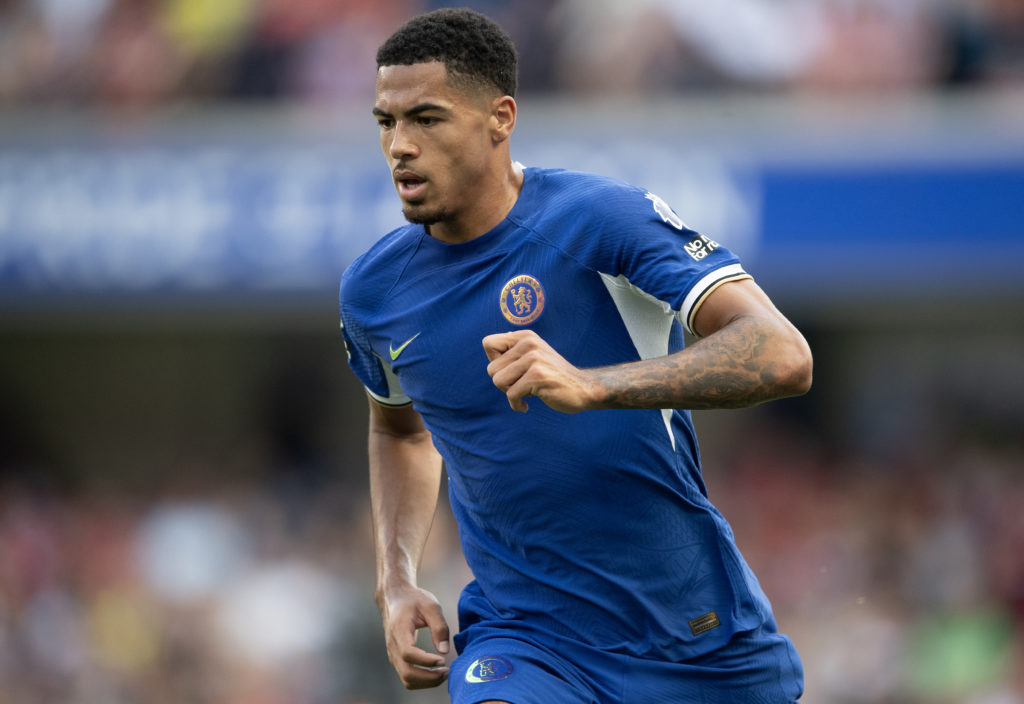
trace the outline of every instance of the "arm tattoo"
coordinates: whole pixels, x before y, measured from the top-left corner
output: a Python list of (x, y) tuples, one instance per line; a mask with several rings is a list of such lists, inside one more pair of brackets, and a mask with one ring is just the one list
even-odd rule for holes
[(607, 391), (606, 408), (677, 408), (700, 409), (747, 407), (788, 394), (779, 380), (777, 354), (773, 349), (771, 331), (755, 318), (740, 318), (683, 351), (663, 357), (630, 364), (593, 370)]

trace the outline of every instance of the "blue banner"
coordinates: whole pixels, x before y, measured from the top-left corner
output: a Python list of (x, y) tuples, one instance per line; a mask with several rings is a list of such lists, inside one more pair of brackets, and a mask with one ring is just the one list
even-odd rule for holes
[[(0, 146), (0, 298), (7, 300), (116, 291), (220, 293), (242, 291), (318, 291), (335, 286), (341, 271), (379, 236), (402, 223), (399, 204), (371, 127), (354, 132), (298, 138), (294, 132), (257, 124), (238, 135), (224, 139), (194, 126), (181, 134), (155, 134), (128, 144), (81, 134), (54, 143), (7, 134)], [(1008, 148), (923, 156), (921, 146), (868, 159), (856, 144), (824, 154), (779, 154), (771, 149), (704, 147), (693, 140), (669, 145), (657, 135), (625, 139), (611, 128), (577, 134), (566, 128), (544, 130), (544, 121), (516, 136), (515, 157), (527, 165), (574, 167), (622, 178), (659, 194), (692, 226), (735, 249), (759, 279), (798, 296), (827, 283), (836, 291), (939, 285), (949, 276), (963, 285), (984, 285), (995, 278), (1020, 290), (1024, 260), (1024, 153), (1019, 142)]]

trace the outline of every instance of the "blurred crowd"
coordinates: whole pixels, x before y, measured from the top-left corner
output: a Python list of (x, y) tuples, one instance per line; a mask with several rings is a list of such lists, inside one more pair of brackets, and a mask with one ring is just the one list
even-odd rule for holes
[(880, 461), (835, 456), (815, 450), (808, 438), (765, 425), (754, 440), (735, 449), (722, 474), (708, 474), (712, 497), (732, 524), (738, 543), (773, 603), (781, 629), (792, 637), (805, 663), (808, 700), (838, 704), (1024, 704), (1024, 513), (1024, 454), (1019, 446), (1011, 448), (936, 440), (933, 453)]
[[(29, 481), (8, 481), (0, 487), (0, 697), (5, 704), (117, 704), (385, 704), (445, 702), (440, 690), (406, 699), (387, 663), (379, 621), (372, 599), (372, 561), (365, 494), (335, 481), (295, 492), (264, 483), (215, 480), (215, 470), (190, 467), (144, 491), (64, 490)], [(1024, 704), (1024, 479), (1020, 449), (960, 446), (934, 462), (924, 457), (888, 464), (833, 458), (795, 431), (766, 425), (726, 451), (707, 472), (711, 494), (733, 525), (738, 541), (774, 603), (778, 620), (800, 648), (807, 673), (808, 700), (833, 704)], [(442, 505), (421, 574), (421, 583), (437, 593), (451, 619), (459, 590), (469, 577), (456, 544), (451, 519)]]
[[(93, 481), (64, 483), (44, 460), (9, 462), (0, 454), (0, 704), (398, 704), (407, 700), (388, 663), (372, 594), (374, 573), (364, 467), (359, 460), (314, 476), (253, 461), (242, 477), (198, 460), (140, 484)], [(482, 0), (447, 3), (430, 0), (0, 0), (0, 107), (122, 107), (235, 101), (366, 104), (373, 91), (375, 49), (404, 19), (443, 5), (470, 6), (499, 19), (520, 46), (523, 94), (643, 96), (737, 90), (773, 92), (921, 92), (976, 86), (1024, 86), (1024, 0)], [(905, 456), (879, 459), (832, 453), (794, 427), (766, 424), (716, 450), (705, 472), (713, 500), (732, 523), (739, 543), (805, 661), (809, 701), (831, 704), (1024, 704), (1024, 451), (1020, 442), (945, 439), (947, 426)], [(436, 592), (452, 621), (458, 593), (469, 577), (454, 537), (451, 517), (442, 504), (421, 573), (424, 586)], [(887, 396), (869, 405), (870, 413), (924, 415), (924, 405), (900, 405)], [(420, 704), (446, 701), (440, 691), (415, 695)], [(11, 401), (0, 427), (24, 411)], [(984, 387), (1006, 395), (1007, 381)], [(304, 424), (308, 416), (288, 411), (293, 423)], [(0, 433), (0, 446), (17, 433)]]
[(282, 100), (301, 102), (364, 101), (372, 90), (375, 50), (382, 40), (413, 14), (443, 6), (469, 5), (498, 19), (518, 43), (521, 55), (521, 84), (523, 93), (659, 95), (697, 90), (736, 89), (772, 90), (919, 91), (966, 85), (1024, 83), (1024, 4), (1017, 0), (639, 0), (467, 0), (451, 3), (434, 0), (35, 0), (0, 0), (0, 104), (162, 105), (181, 101)]
[(6, 704), (92, 704), (96, 702), (154, 704), (347, 704), (367, 701), (388, 702), (390, 679), (380, 676), (387, 659), (378, 643), (380, 629), (372, 599), (372, 558), (364, 496), (356, 507), (336, 486), (315, 496), (311, 491), (284, 499), (280, 491), (254, 483), (211, 479), (214, 469), (191, 467), (159, 486), (130, 492), (111, 488), (61, 489), (22, 479), (0, 485), (0, 700)]

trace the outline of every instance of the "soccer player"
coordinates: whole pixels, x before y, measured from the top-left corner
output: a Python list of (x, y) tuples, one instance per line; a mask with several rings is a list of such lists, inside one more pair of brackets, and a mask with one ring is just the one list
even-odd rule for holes
[[(735, 545), (729, 525), (707, 498), (689, 409), (742, 407), (807, 391), (811, 381), (811, 354), (804, 340), (722, 244), (689, 228), (661, 198), (640, 188), (596, 175), (522, 166), (511, 159), (510, 141), (516, 121), (516, 49), (494, 22), (472, 11), (443, 9), (414, 18), (379, 47), (375, 114), (382, 148), (408, 224), (388, 234), (350, 266), (340, 282), (340, 314), (350, 365), (370, 394), (369, 456), (377, 563), (377, 596), (391, 662), (407, 688), (435, 687), (447, 679), (452, 702), (530, 704), (693, 702), (730, 704), (792, 702), (802, 694), (802, 667), (790, 640), (778, 633), (770, 605)], [(441, 471), (446, 470), (463, 552), (475, 577), (459, 598), (459, 632), (453, 638), (435, 597), (417, 585), (417, 568), (436, 506)], [(434, 648), (418, 648), (414, 633), (429, 628)], [(684, 348), (683, 325), (701, 339)]]

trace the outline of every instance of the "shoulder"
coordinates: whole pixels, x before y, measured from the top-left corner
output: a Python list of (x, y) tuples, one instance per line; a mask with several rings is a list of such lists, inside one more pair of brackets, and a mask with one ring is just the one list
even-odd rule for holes
[(636, 246), (660, 246), (660, 239), (692, 238), (698, 236), (662, 198), (648, 190), (615, 178), (577, 171), (546, 169), (536, 169), (535, 174), (534, 202), (527, 223), (535, 232), (543, 233), (549, 241), (562, 244), (578, 253), (609, 253)]
[(677, 232), (691, 230), (663, 199), (648, 190), (615, 178), (585, 172), (555, 169), (531, 169), (536, 183), (533, 193), (528, 225), (538, 225), (542, 230), (545, 223), (562, 227), (572, 223), (584, 227), (590, 235), (607, 231), (620, 235), (650, 226), (667, 226)]
[(580, 238), (594, 238), (607, 231), (620, 231), (623, 223), (641, 216), (641, 209), (653, 215), (650, 201), (645, 199), (646, 191), (620, 180), (591, 173), (559, 169), (535, 169), (530, 169), (530, 176), (533, 181), (527, 206), (520, 211), (521, 219), (520, 223), (550, 242), (561, 243), (574, 242)]
[(340, 299), (343, 304), (363, 307), (374, 300), (379, 300), (391, 287), (398, 278), (419, 244), (423, 232), (420, 226), (406, 225), (390, 232), (382, 237), (347, 267), (341, 278)]
[(619, 204), (644, 198), (645, 191), (618, 179), (591, 173), (561, 169), (533, 169), (538, 185), (538, 194), (545, 199), (554, 199), (564, 205), (586, 205), (593, 208), (603, 209)]

